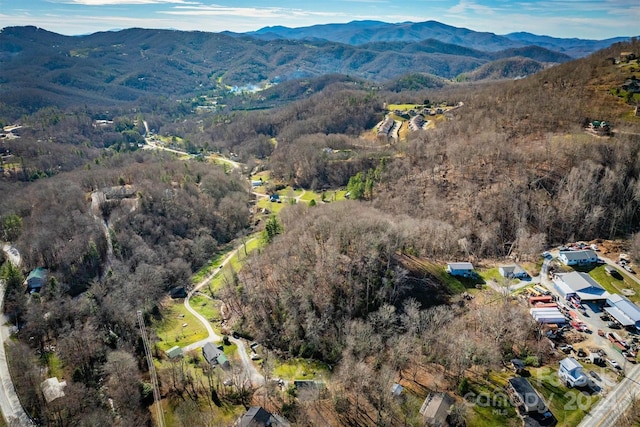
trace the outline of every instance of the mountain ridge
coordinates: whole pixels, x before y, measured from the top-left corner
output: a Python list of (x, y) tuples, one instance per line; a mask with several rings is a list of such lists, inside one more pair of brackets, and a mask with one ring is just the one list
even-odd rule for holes
[(582, 57), (604, 48), (614, 43), (628, 40), (632, 37), (618, 37), (602, 40), (593, 40), (574, 38), (558, 38), (523, 32), (518, 32), (501, 35), (489, 32), (481, 32), (459, 27), (455, 27), (436, 21), (431, 20), (423, 22), (405, 22), (394, 24), (377, 21), (353, 21), (343, 24), (322, 24), (305, 27), (292, 28), (280, 26), (274, 27), (265, 27), (253, 32), (243, 33), (256, 37), (266, 39), (282, 38), (307, 39), (320, 39), (356, 45), (379, 41), (396, 41), (413, 42), (430, 38), (471, 48), (492, 51), (522, 47), (533, 44), (563, 53), (575, 58)]
[(323, 40), (312, 42), (304, 40), (265, 40), (245, 35), (132, 28), (119, 31), (99, 32), (82, 36), (65, 36), (34, 27), (8, 27), (0, 31), (0, 94), (6, 104), (30, 104), (29, 109), (51, 104), (62, 105), (80, 102), (96, 104), (104, 97), (104, 104), (134, 101), (144, 96), (161, 94), (171, 98), (183, 98), (208, 91), (248, 85), (258, 86), (299, 78), (308, 78), (337, 73), (382, 83), (412, 73), (425, 73), (451, 80), (462, 73), (470, 72), (485, 64), (511, 56), (526, 57), (540, 63), (540, 69), (550, 63), (561, 63), (571, 59), (568, 55), (537, 47), (523, 47), (500, 51), (483, 51), (431, 39), (410, 43), (395, 41), (381, 41), (357, 46)]

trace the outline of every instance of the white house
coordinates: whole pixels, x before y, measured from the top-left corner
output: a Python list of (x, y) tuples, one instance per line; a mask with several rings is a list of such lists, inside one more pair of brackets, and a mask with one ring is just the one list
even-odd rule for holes
[(472, 263), (468, 262), (454, 262), (452, 263), (448, 263), (447, 266), (446, 271), (453, 276), (470, 277), (474, 277), (476, 274), (473, 267)]
[(500, 266), (498, 270), (501, 276), (507, 278), (514, 278), (523, 279), (528, 277), (528, 274), (522, 267), (517, 264), (511, 264), (513, 265)]
[(575, 265), (580, 265), (596, 263), (598, 259), (597, 254), (593, 250), (589, 249), (584, 250), (570, 251), (560, 251), (558, 258), (561, 262), (568, 266)]
[(587, 378), (582, 369), (583, 369), (582, 365), (575, 359), (572, 357), (568, 357), (560, 361), (560, 364), (558, 374), (561, 380), (565, 383), (570, 387), (581, 387), (587, 385)]

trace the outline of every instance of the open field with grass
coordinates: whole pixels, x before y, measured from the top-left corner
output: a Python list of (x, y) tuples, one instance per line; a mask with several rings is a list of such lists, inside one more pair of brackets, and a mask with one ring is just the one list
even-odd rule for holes
[(221, 320), (220, 311), (219, 309), (220, 301), (217, 301), (204, 294), (195, 294), (190, 300), (191, 307), (204, 317), (211, 323), (215, 323)]
[(279, 203), (270, 201), (269, 198), (260, 198), (256, 204), (256, 207), (260, 209), (267, 209), (271, 213), (277, 214), (288, 204), (284, 202)]
[(286, 380), (304, 380), (325, 379), (330, 375), (330, 371), (327, 365), (321, 362), (312, 360), (296, 358), (281, 362), (277, 362), (272, 375), (273, 377), (277, 377)]
[(600, 399), (600, 395), (591, 395), (578, 389), (568, 388), (562, 385), (557, 375), (556, 367), (543, 367), (542, 368), (530, 369), (531, 375), (530, 382), (542, 396), (548, 404), (551, 411), (558, 420), (558, 425), (570, 427), (577, 426), (585, 415)]
[[(626, 276), (626, 274), (621, 272), (619, 278), (614, 277), (608, 274), (605, 269), (605, 265), (600, 265), (588, 271), (590, 276), (603, 286), (604, 289), (611, 293), (616, 293), (627, 296), (632, 301), (635, 303), (640, 303), (640, 286), (634, 281)], [(635, 294), (630, 294), (629, 290), (633, 292)]]
[(232, 246), (228, 245), (220, 252), (205, 266), (193, 275), (191, 280), (193, 284), (197, 284), (203, 280), (213, 272), (213, 270), (217, 268), (227, 256), (229, 251), (232, 249)]
[(402, 111), (407, 111), (413, 109), (419, 108), (423, 108), (425, 106), (421, 104), (387, 104), (387, 107), (386, 107), (388, 111), (393, 111), (397, 110)]
[[(226, 280), (231, 280), (234, 273), (239, 271), (247, 257), (251, 252), (264, 246), (261, 236), (261, 233), (255, 233), (246, 237), (247, 244), (245, 253), (245, 247), (241, 247), (218, 274), (212, 279), (209, 285), (202, 288), (201, 292), (215, 298), (215, 293), (222, 287)], [(226, 252), (220, 261), (221, 261), (229, 254)]]
[(505, 426), (514, 427), (522, 425), (522, 421), (518, 416), (515, 409), (504, 395), (504, 389), (511, 374), (510, 372), (493, 372), (486, 376), (470, 378), (470, 390), (467, 401), (472, 404), (469, 408), (467, 420), (467, 426), (472, 427), (484, 427)]
[[(500, 274), (498, 268), (499, 267), (493, 267), (495, 268), (483, 269), (478, 270), (478, 274), (486, 281), (494, 280), (497, 282), (499, 282), (504, 279)], [(517, 279), (516, 283), (520, 281), (518, 280)]]
[(170, 305), (163, 311), (163, 318), (158, 321), (154, 321), (152, 325), (159, 339), (157, 346), (161, 350), (165, 351), (174, 346), (185, 346), (203, 339), (208, 336), (207, 332), (203, 325), (190, 313), (186, 309), (180, 300), (176, 301), (171, 301)]

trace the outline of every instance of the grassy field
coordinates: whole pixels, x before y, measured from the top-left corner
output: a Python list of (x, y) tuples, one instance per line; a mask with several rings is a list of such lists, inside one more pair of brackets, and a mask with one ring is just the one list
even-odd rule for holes
[(288, 204), (284, 202), (279, 203), (275, 202), (271, 202), (268, 198), (260, 198), (257, 203), (255, 207), (262, 209), (267, 209), (271, 213), (277, 214)]
[[(215, 293), (222, 287), (226, 280), (231, 280), (233, 274), (239, 270), (247, 256), (253, 251), (264, 246), (260, 233), (254, 233), (253, 235), (247, 236), (246, 255), (244, 248), (239, 249), (221, 271), (211, 281), (209, 285), (202, 288), (200, 291), (212, 297), (215, 297)], [(225, 253), (223, 259), (229, 254)]]
[(157, 344), (159, 349), (165, 351), (174, 346), (185, 346), (205, 338), (209, 335), (203, 325), (190, 313), (189, 313), (181, 302), (173, 302), (164, 312), (163, 320), (154, 322), (153, 326), (160, 341)]
[(566, 387), (560, 383), (555, 368), (549, 367), (543, 367), (536, 369), (530, 369), (531, 377), (530, 382), (543, 397), (548, 404), (551, 411), (558, 420), (558, 425), (569, 427), (577, 426), (592, 406), (596, 404), (601, 397), (598, 395), (591, 395), (576, 389)]
[(494, 268), (479, 270), (479, 274), (485, 281), (494, 280), (499, 283), (504, 278), (501, 276), (497, 267)]
[(202, 268), (192, 276), (192, 283), (196, 284), (200, 282), (206, 278), (216, 268), (217, 268), (226, 257), (228, 253), (232, 248), (231, 246), (227, 246), (224, 250), (217, 254), (215, 258), (209, 262), (206, 266)]
[(212, 299), (206, 296), (196, 295), (190, 299), (191, 307), (194, 309), (206, 319), (210, 322), (213, 323), (220, 321), (221, 319), (219, 308), (220, 302)]
[(477, 377), (474, 379), (470, 380), (471, 395), (470, 403), (474, 404), (469, 409), (467, 420), (467, 426), (475, 427), (512, 426), (514, 427), (522, 425), (522, 421), (518, 416), (515, 409), (504, 396), (503, 390), (510, 375), (510, 372), (498, 373), (494, 372), (483, 378)]
[(640, 286), (633, 280), (627, 277), (625, 273), (620, 272), (620, 278), (613, 277), (606, 272), (605, 265), (599, 265), (588, 272), (590, 276), (603, 286), (604, 289), (611, 293), (617, 293), (622, 295), (626, 295), (622, 290), (632, 290), (636, 293), (633, 295), (627, 295), (628, 298), (635, 303), (640, 303)]
[(421, 104), (388, 104), (387, 106), (387, 110), (389, 111), (393, 111), (397, 110), (402, 111), (407, 111), (413, 109), (422, 108), (425, 106)]
[(272, 376), (281, 378), (287, 380), (309, 380), (327, 378), (330, 372), (328, 366), (322, 362), (311, 360), (296, 358), (277, 363), (273, 371)]

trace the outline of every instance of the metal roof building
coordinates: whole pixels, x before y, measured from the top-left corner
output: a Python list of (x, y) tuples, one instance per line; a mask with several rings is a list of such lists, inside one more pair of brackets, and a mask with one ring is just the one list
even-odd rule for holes
[(605, 301), (610, 295), (602, 286), (586, 273), (573, 271), (575, 272), (555, 274), (553, 282), (558, 292), (566, 299), (574, 296), (578, 297), (581, 301)]
[(640, 330), (640, 308), (625, 297), (618, 294), (612, 294), (606, 300), (608, 306), (603, 309), (623, 326), (627, 327), (630, 326), (634, 326)]

